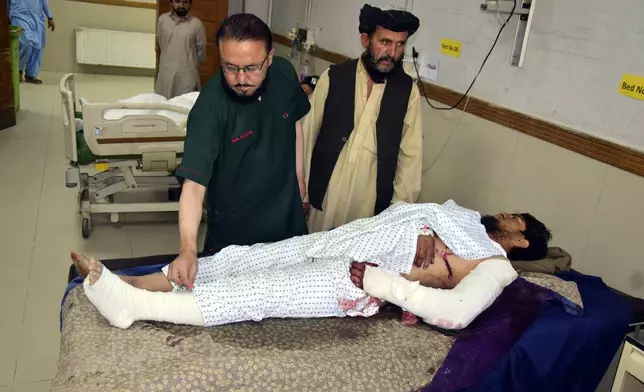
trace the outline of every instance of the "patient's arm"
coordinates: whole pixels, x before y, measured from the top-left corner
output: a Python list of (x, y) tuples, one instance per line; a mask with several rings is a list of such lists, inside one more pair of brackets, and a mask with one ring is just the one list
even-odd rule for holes
[[(407, 280), (414, 281), (419, 281), (423, 286), (448, 289), (453, 288), (483, 260), (465, 260), (452, 253), (437, 235), (431, 241), (433, 256), (433, 261), (430, 263), (425, 263), (421, 268), (416, 260), (410, 274), (403, 275)], [(427, 252), (421, 245), (428, 236), (419, 236), (417, 247), (417, 260), (420, 253)], [(424, 259), (430, 258), (425, 254)]]
[(364, 273), (363, 288), (367, 294), (394, 304), (422, 318), (426, 323), (448, 329), (461, 329), (467, 327), (475, 318), (492, 304), (505, 287), (515, 280), (518, 275), (511, 265), (506, 259), (499, 257), (481, 261), (452, 289), (444, 289), (421, 286), (421, 281), (411, 281), (401, 276), (394, 275), (380, 268), (367, 266)]

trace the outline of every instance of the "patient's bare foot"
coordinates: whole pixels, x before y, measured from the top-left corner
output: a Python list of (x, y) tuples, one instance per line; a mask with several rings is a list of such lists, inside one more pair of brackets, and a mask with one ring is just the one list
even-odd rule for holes
[(89, 269), (90, 259), (78, 252), (73, 251), (75, 252), (71, 252), (71, 257), (77, 271), (80, 276), (84, 278), (88, 275)]
[(90, 285), (94, 285), (98, 280), (101, 276), (103, 268), (103, 266), (100, 262), (93, 258), (89, 260), (89, 272), (87, 276), (87, 279), (89, 279), (89, 283)]

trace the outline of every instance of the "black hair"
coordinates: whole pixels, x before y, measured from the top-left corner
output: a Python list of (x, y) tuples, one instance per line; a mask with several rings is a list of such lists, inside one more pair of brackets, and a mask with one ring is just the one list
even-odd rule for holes
[(552, 238), (551, 232), (544, 224), (529, 213), (520, 214), (526, 225), (526, 230), (521, 232), (529, 243), (527, 248), (514, 247), (508, 254), (508, 258), (511, 260), (532, 261), (543, 259), (547, 256), (549, 242)]
[(260, 18), (255, 15), (242, 13), (232, 15), (222, 21), (217, 33), (217, 44), (224, 39), (231, 39), (240, 42), (251, 40), (260, 41), (264, 41), (268, 53), (272, 50), (272, 34), (268, 26)]

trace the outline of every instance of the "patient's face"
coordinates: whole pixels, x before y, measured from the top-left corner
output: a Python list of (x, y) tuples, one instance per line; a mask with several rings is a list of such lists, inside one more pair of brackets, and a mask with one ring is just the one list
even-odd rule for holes
[(488, 233), (494, 232), (513, 233), (519, 233), (526, 230), (526, 224), (521, 215), (517, 214), (511, 214), (503, 212), (494, 215), (486, 215), (481, 218), (481, 223), (485, 226)]
[(502, 212), (498, 214), (482, 216), (481, 221), (490, 237), (503, 246), (507, 250), (511, 249), (516, 246), (522, 245), (525, 241), (525, 237), (523, 233), (526, 229), (526, 223), (520, 214), (511, 214)]
[(378, 27), (375, 33), (370, 37), (366, 34), (362, 34), (363, 45), (367, 51), (368, 57), (372, 64), (379, 72), (386, 73), (390, 72), (401, 61), (404, 54), (406, 42), (408, 38), (408, 32), (396, 32)]
[(526, 222), (520, 214), (513, 214), (502, 212), (495, 216), (499, 226), (503, 231), (514, 232), (522, 232), (526, 230)]
[(272, 63), (273, 51), (267, 52), (264, 41), (249, 40), (240, 42), (232, 39), (225, 39), (220, 42), (219, 47), (221, 60), (222, 72), (229, 87), (239, 96), (252, 96), (263, 83), (265, 79), (268, 68)]

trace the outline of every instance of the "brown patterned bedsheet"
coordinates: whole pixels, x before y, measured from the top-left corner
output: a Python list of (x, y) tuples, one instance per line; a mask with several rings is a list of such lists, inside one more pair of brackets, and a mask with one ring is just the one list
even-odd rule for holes
[(447, 355), (454, 340), (427, 327), (408, 327), (401, 325), (399, 313), (389, 312), (370, 318), (287, 319), (267, 320), (260, 323), (245, 323), (209, 328), (186, 327), (160, 323), (137, 322), (127, 330), (119, 330), (110, 326), (87, 300), (81, 287), (76, 287), (68, 296), (63, 307), (63, 324), (58, 373), (52, 385), (52, 391), (260, 391), (387, 391), (416, 391), (429, 383)]
[(518, 275), (531, 283), (544, 287), (559, 294), (574, 304), (581, 309), (583, 309), (583, 301), (582, 299), (576, 283), (572, 281), (566, 281), (549, 274), (530, 272), (523, 272)]
[[(72, 290), (64, 303), (62, 312), (63, 322), (58, 373), (52, 385), (52, 392), (131, 391), (337, 391), (367, 392), (386, 391), (417, 391), (429, 383), (442, 364), (454, 342), (454, 338), (443, 335), (425, 325), (410, 327), (402, 326), (399, 313), (386, 310), (372, 318), (282, 319), (266, 320), (260, 323), (244, 323), (208, 328), (178, 326), (164, 323), (138, 322), (125, 331), (111, 327), (90, 303), (80, 286)], [(536, 273), (522, 273), (520, 277), (557, 292), (579, 306), (584, 307), (576, 284), (564, 281), (554, 276)]]

